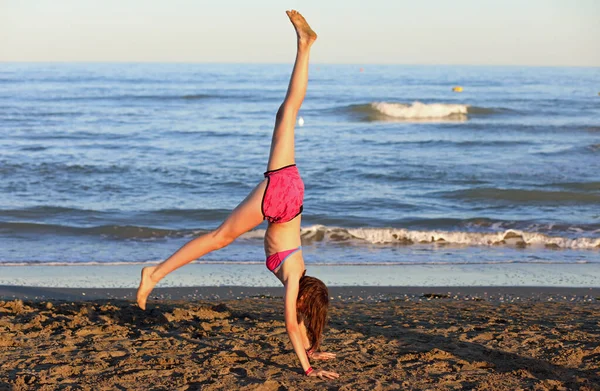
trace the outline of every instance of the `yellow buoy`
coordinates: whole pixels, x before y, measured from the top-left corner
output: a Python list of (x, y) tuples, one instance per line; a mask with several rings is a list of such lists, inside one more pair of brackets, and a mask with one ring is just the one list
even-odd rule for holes
[(452, 88), (452, 91), (455, 92), (463, 92), (463, 87), (460, 86), (456, 86)]

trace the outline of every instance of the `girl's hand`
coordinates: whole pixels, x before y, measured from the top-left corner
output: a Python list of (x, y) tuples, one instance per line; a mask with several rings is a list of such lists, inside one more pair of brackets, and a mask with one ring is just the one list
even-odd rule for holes
[(335, 353), (325, 352), (314, 352), (308, 356), (311, 357), (309, 358), (316, 360), (327, 360), (336, 358), (336, 354)]
[(328, 379), (335, 379), (339, 378), (339, 374), (332, 372), (318, 369), (314, 369), (309, 375), (309, 376), (314, 377), (318, 377), (323, 380)]

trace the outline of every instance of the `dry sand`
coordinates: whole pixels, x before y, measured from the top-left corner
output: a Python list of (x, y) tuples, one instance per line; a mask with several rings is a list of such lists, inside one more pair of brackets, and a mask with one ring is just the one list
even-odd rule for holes
[[(496, 288), (331, 288), (332, 304), (323, 350), (338, 353), (336, 361), (312, 362), (315, 367), (338, 371), (341, 377), (329, 382), (303, 376), (285, 331), (282, 313), (281, 289), (217, 288), (191, 288), (168, 291), (158, 289), (155, 296), (187, 298), (183, 300), (152, 300), (146, 313), (140, 310), (129, 300), (102, 297), (129, 296), (133, 290), (53, 290), (0, 286), (0, 356), (0, 390), (435, 390), (600, 390), (600, 289)], [(211, 293), (220, 299), (205, 300), (189, 299), (200, 294), (207, 298)]]

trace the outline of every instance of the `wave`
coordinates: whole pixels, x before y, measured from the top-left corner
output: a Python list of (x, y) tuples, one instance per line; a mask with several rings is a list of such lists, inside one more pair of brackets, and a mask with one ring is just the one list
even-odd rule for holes
[(51, 224), (16, 222), (9, 222), (7, 223), (0, 223), (0, 233), (8, 234), (7, 233), (23, 235), (28, 234), (48, 234), (60, 236), (87, 236), (123, 240), (146, 240), (170, 238), (190, 237), (208, 232), (208, 230), (178, 229), (167, 229), (128, 225), (107, 225), (92, 227), (83, 227), (69, 226), (57, 224)]
[[(22, 110), (18, 110), (14, 109), (9, 111), (5, 110), (1, 113), (5, 119), (10, 119), (15, 116), (20, 117), (30, 118), (35, 117), (56, 117), (79, 116), (85, 113), (78, 111), (42, 111)], [(18, 120), (21, 118), (12, 118)]]
[(511, 110), (504, 108), (495, 108), (479, 107), (475, 106), (467, 105), (467, 110), (468, 114), (473, 115), (488, 115), (506, 113), (513, 110)]
[[(528, 231), (516, 229), (496, 230), (502, 227), (501, 223), (492, 224), (488, 221), (478, 222), (474, 221), (470, 225), (466, 223), (462, 226), (462, 230), (417, 229), (395, 228), (347, 228), (316, 225), (300, 229), (303, 243), (327, 242), (346, 243), (356, 245), (447, 245), (470, 246), (506, 246), (523, 247), (532, 246), (556, 249), (566, 249), (583, 250), (600, 249), (600, 228), (588, 233), (581, 228), (573, 227), (570, 231), (574, 236), (555, 236), (537, 231)], [(129, 225), (105, 225), (93, 227), (80, 227), (51, 224), (16, 222), (2, 222), (0, 226), (0, 234), (16, 234), (20, 237), (27, 234), (61, 236), (87, 236), (105, 239), (146, 241), (147, 240), (159, 240), (167, 238), (189, 238), (208, 232), (204, 229), (168, 229)], [(240, 236), (244, 240), (263, 240), (265, 229), (257, 229)], [(473, 230), (487, 226), (488, 232), (475, 231)]]
[(544, 187), (556, 187), (569, 189), (573, 190), (590, 191), (600, 191), (600, 184), (599, 180), (594, 182), (572, 182), (552, 183), (548, 185), (544, 185)]
[(469, 115), (487, 115), (497, 113), (503, 111), (500, 109), (494, 109), (481, 107), (477, 107), (463, 104), (437, 103), (432, 103), (428, 104), (417, 101), (410, 104), (394, 102), (372, 102), (367, 104), (351, 105), (343, 108), (352, 114), (360, 116), (362, 120), (373, 121), (388, 121), (392, 120), (415, 121), (437, 121), (441, 120), (454, 121), (465, 121)]
[[(222, 221), (232, 212), (227, 209), (168, 209), (132, 211), (127, 212), (119, 210), (108, 211), (63, 207), (47, 205), (42, 205), (19, 209), (0, 209), (0, 217), (7, 222), (0, 222), (0, 229), (14, 229), (26, 234), (27, 226), (20, 226), (19, 224), (33, 223), (32, 229), (38, 230), (43, 229), (37, 225), (45, 225), (37, 222), (52, 219), (60, 221), (92, 221), (97, 222), (103, 220), (108, 223), (104, 226), (119, 227), (107, 224), (114, 220), (137, 222), (141, 221), (148, 222), (163, 222), (167, 220), (175, 220), (188, 219), (192, 221)], [(81, 228), (58, 225), (52, 227), (59, 232), (74, 233)], [(154, 228), (141, 226), (140, 229), (156, 230)], [(130, 228), (135, 225), (123, 225)], [(66, 227), (65, 232), (60, 227)]]
[[(405, 218), (394, 220), (389, 228), (363, 227), (361, 219), (349, 217), (331, 218), (325, 215), (307, 215), (304, 219), (306, 223), (314, 225), (302, 228), (302, 237), (308, 241), (320, 241), (325, 240), (361, 243), (365, 241), (372, 244), (397, 244), (434, 243), (441, 239), (449, 243), (479, 246), (501, 242), (507, 232), (518, 232), (528, 237), (542, 234), (548, 244), (558, 243), (560, 247), (571, 248), (572, 244), (565, 247), (564, 243), (589, 243), (583, 246), (591, 248), (600, 245), (600, 223), (573, 223), (557, 221), (519, 220), (501, 220), (484, 217), (476, 217), (463, 219), (446, 217), (434, 218)], [(230, 211), (226, 209), (167, 209), (130, 211), (81, 209), (74, 207), (43, 205), (20, 209), (0, 209), (0, 237), (8, 238), (30, 235), (85, 237), (90, 239), (131, 240), (156, 240), (193, 237), (208, 232), (205, 227), (215, 226), (229, 215)], [(240, 238), (248, 240), (264, 239), (265, 229), (258, 229), (245, 234)], [(182, 225), (189, 228), (178, 228)], [(199, 224), (201, 228), (193, 227)]]
[[(170, 180), (174, 183), (180, 185), (186, 183), (181, 178), (189, 175), (193, 177), (199, 178), (217, 177), (216, 174), (212, 174), (208, 169), (200, 167), (177, 167), (153, 166), (137, 167), (133, 165), (120, 162), (108, 164), (85, 164), (54, 162), (43, 162), (5, 163), (0, 160), (0, 176), (27, 176), (36, 180), (43, 179), (47, 177), (54, 179), (59, 175), (63, 180), (65, 176), (76, 178), (80, 178), (84, 181), (93, 175), (120, 176), (128, 176), (128, 180), (135, 178), (145, 177), (146, 178), (155, 176), (161, 180)], [(230, 180), (220, 184), (233, 187), (249, 188), (249, 186), (247, 182)], [(121, 182), (114, 182), (113, 185), (124, 185), (123, 177), (120, 177)], [(39, 151), (44, 149), (32, 149), (31, 150)]]
[(11, 219), (32, 219), (36, 220), (56, 216), (78, 215), (82, 216), (89, 215), (99, 215), (105, 212), (96, 211), (92, 210), (72, 208), (46, 205), (47, 206), (37, 206), (20, 209), (6, 209), (0, 210), (0, 217)]
[(366, 138), (361, 141), (361, 143), (371, 145), (400, 145), (407, 146), (411, 145), (429, 147), (445, 147), (474, 148), (487, 147), (496, 148), (494, 147), (504, 148), (514, 146), (520, 146), (535, 145), (536, 143), (532, 141), (514, 140), (450, 140), (438, 139), (416, 140), (404, 140), (392, 141), (384, 139), (372, 139)]
[(40, 146), (27, 146), (19, 148), (21, 151), (32, 152), (38, 152), (43, 151), (48, 149), (48, 147)]
[[(75, 164), (52, 162), (44, 163), (30, 163), (0, 164), (0, 174), (8, 175), (23, 174), (29, 174), (44, 175), (48, 174), (54, 176), (58, 174), (87, 175), (98, 174), (124, 174), (130, 171), (132, 167), (114, 164), (107, 165)], [(35, 148), (30, 148), (29, 151), (40, 151), (45, 149)]]
[(545, 156), (553, 156), (551, 157), (565, 156), (569, 158), (573, 156), (584, 154), (595, 154), (600, 153), (600, 143), (594, 143), (596, 144), (582, 145), (571, 146), (569, 145), (563, 145), (555, 147), (550, 150), (546, 150), (537, 152), (534, 152), (534, 154)]
[[(530, 246), (557, 249), (587, 250), (600, 249), (600, 237), (596, 238), (583, 237), (575, 238), (552, 236), (537, 232), (529, 232), (518, 230), (508, 230), (497, 232), (443, 231), (439, 230), (413, 230), (397, 228), (350, 228), (330, 227), (319, 225), (301, 229), (301, 235), (303, 243), (326, 242), (377, 245), (442, 245), (475, 246), (508, 246), (521, 248)], [(249, 232), (246, 237), (263, 238), (265, 230), (257, 230)]]
[(179, 100), (186, 101), (190, 101), (216, 99), (224, 100), (225, 99), (249, 99), (253, 97), (247, 94), (245, 95), (201, 93), (194, 94), (163, 94), (165, 95), (158, 94), (140, 95), (132, 94), (112, 95), (70, 96), (57, 96), (50, 98), (41, 98), (38, 100), (67, 101), (129, 101), (144, 100), (167, 101), (175, 101)]
[(570, 238), (551, 236), (536, 232), (528, 232), (517, 230), (508, 230), (500, 232), (490, 233), (455, 231), (446, 231), (428, 230), (422, 231), (416, 230), (385, 228), (338, 228), (321, 226), (317, 225), (312, 227), (302, 229), (302, 239), (307, 242), (321, 241), (344, 242), (353, 242), (360, 241), (372, 244), (412, 245), (417, 244), (440, 245), (483, 246), (497, 246), (502, 245), (520, 247), (534, 246), (561, 249), (600, 249), (600, 238)]
[(442, 193), (446, 198), (450, 198), (464, 200), (475, 200), (504, 201), (512, 203), (529, 204), (563, 204), (567, 203), (580, 204), (600, 204), (600, 194), (575, 192), (569, 191), (548, 191), (515, 189), (484, 188), (474, 188)]

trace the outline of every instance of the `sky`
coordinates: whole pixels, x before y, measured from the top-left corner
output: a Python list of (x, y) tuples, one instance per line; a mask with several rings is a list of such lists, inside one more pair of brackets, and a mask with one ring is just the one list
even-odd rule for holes
[(357, 0), (24, 0), (0, 0), (0, 62), (22, 61), (27, 62), (152, 62), (283, 63), (292, 61), (295, 50), (295, 35), (284, 11), (288, 9), (296, 9), (303, 13), (320, 38), (313, 48), (311, 63), (387, 64), (450, 64), (491, 65), (600, 66), (600, 0)]

